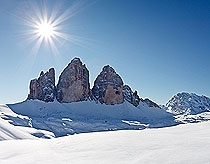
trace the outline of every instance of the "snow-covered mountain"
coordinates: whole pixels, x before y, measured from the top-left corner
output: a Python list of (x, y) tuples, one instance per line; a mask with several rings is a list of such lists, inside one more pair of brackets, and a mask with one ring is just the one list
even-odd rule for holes
[(184, 93), (179, 93), (174, 96), (170, 99), (166, 105), (167, 109), (168, 112), (176, 114), (196, 114), (204, 112), (206, 112), (210, 111), (210, 100), (208, 97), (201, 95), (203, 96), (199, 96), (194, 93), (188, 93), (182, 92)]
[(188, 93), (182, 92), (184, 93), (179, 93), (172, 97), (165, 106), (162, 106), (162, 110), (163, 109), (166, 111), (175, 115), (174, 117), (176, 122), (183, 123), (194, 123), (199, 122), (206, 121), (210, 120), (210, 100), (208, 97), (204, 96), (199, 96), (194, 93)]

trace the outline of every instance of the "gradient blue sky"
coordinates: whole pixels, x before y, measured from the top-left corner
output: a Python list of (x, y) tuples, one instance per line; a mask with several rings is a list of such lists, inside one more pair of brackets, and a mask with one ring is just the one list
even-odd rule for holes
[[(129, 84), (133, 90), (137, 90), (141, 97), (148, 97), (160, 104), (164, 104), (175, 94), (182, 91), (193, 92), (210, 96), (210, 0), (112, 0), (99, 0), (94, 3), (90, 0), (85, 4), (92, 3), (68, 20), (65, 25), (67, 33), (83, 37), (81, 45), (76, 45), (70, 42), (66, 42), (59, 49), (60, 54), (56, 56), (48, 49), (43, 45), (35, 57), (31, 53), (31, 45), (27, 46), (26, 42), (20, 37), (19, 32), (25, 30), (16, 16), (22, 10), (24, 1), (14, 0), (8, 0), (6, 1), (0, 1), (0, 104), (18, 102), (26, 98), (29, 91), (29, 83), (32, 78), (37, 78), (41, 70), (45, 71), (52, 67), (56, 68), (56, 81), (61, 72), (73, 57), (77, 56), (86, 64), (90, 72), (90, 82), (92, 87), (94, 80), (104, 65), (111, 64), (123, 79), (125, 84)], [(71, 5), (75, 1), (67, 0), (62, 0), (63, 10)], [(46, 1), (49, 7), (54, 5), (56, 1)]]

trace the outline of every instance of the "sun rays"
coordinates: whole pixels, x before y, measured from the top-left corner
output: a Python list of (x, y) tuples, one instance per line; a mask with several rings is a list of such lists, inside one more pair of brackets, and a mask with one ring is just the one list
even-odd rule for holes
[(63, 9), (60, 4), (60, 3), (51, 4), (51, 6), (46, 4), (48, 2), (46, 1), (39, 2), (37, 1), (28, 1), (23, 16), (19, 16), (19, 17), (24, 25), (24, 30), (22, 33), (22, 37), (23, 35), (28, 44), (32, 45), (32, 51), (33, 55), (38, 53), (40, 48), (43, 44), (47, 45), (47, 47), (49, 47), (53, 54), (59, 54), (58, 47), (67, 41), (68, 41), (76, 45), (78, 45), (82, 46), (83, 42), (85, 42), (85, 38), (77, 36), (69, 33), (69, 29), (72, 28), (68, 26), (68, 30), (64, 29), (67, 27), (66, 25), (71, 17), (78, 13), (87, 6), (84, 2), (80, 1), (75, 1), (69, 8)]

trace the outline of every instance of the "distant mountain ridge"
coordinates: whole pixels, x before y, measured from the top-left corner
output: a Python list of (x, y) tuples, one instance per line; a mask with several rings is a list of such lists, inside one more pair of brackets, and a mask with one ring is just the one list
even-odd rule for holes
[(190, 93), (182, 92), (183, 93), (179, 93), (174, 96), (167, 102), (166, 107), (168, 112), (176, 114), (196, 114), (204, 112), (209, 112), (210, 110), (210, 98), (207, 97), (202, 95), (203, 96), (198, 96), (198, 95), (194, 93)]

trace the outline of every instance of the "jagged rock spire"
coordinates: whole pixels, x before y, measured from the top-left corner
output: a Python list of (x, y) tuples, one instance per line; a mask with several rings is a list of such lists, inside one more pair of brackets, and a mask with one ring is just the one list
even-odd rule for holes
[(143, 99), (138, 96), (137, 91), (133, 92), (128, 85), (123, 85), (123, 80), (110, 65), (104, 66), (102, 70), (94, 82), (94, 86), (93, 86), (92, 90), (90, 89), (89, 76), (89, 72), (85, 65), (81, 61), (80, 59), (75, 57), (67, 66), (63, 71), (59, 77), (58, 85), (55, 88), (55, 72), (54, 68), (49, 69), (49, 71), (45, 73), (42, 70), (39, 78), (31, 80), (30, 85), (30, 93), (27, 99), (36, 99), (47, 102), (52, 102), (56, 96), (57, 101), (62, 103), (66, 103), (82, 101), (89, 99), (98, 101), (103, 104), (104, 103), (108, 105), (121, 104), (126, 100), (127, 101), (135, 106), (139, 105), (140, 101), (145, 103), (151, 107), (159, 107), (157, 104), (148, 99)]
[(123, 91), (124, 99), (127, 100), (127, 101), (135, 106), (138, 106), (141, 99), (139, 97), (136, 90), (135, 92), (134, 90), (134, 93), (128, 85), (124, 85), (123, 87)]
[(81, 101), (85, 100), (88, 98), (90, 90), (89, 76), (89, 72), (85, 65), (86, 64), (83, 64), (79, 58), (74, 58), (63, 71), (60, 76), (59, 79), (57, 86), (57, 90), (56, 97), (59, 102), (65, 103)]
[(124, 99), (122, 91), (123, 89), (123, 81), (121, 78), (115, 71), (111, 66), (107, 65), (108, 66), (104, 66), (102, 70), (95, 80), (94, 85), (92, 91), (93, 96), (100, 102), (109, 105), (120, 104), (124, 102)]
[(38, 79), (35, 79), (31, 80), (30, 85), (30, 92), (27, 99), (36, 99), (47, 102), (51, 102), (54, 101), (55, 95), (55, 72), (54, 68), (49, 69), (45, 74), (42, 70)]

